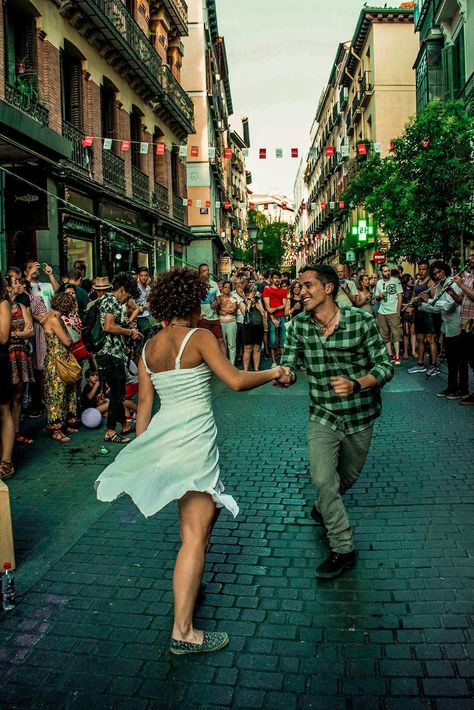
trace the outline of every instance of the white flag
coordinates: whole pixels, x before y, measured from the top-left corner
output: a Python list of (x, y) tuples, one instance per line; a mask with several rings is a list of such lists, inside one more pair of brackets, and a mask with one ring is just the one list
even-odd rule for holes
[(249, 156), (249, 150), (248, 148), (244, 148), (242, 151), (243, 157), (246, 158)]
[(221, 206), (221, 202), (220, 201), (217, 201), (215, 202), (215, 206), (218, 210)]
[(375, 143), (374, 146), (374, 152), (380, 154), (382, 150), (382, 146), (381, 143)]
[(103, 143), (103, 149), (106, 150), (111, 150), (112, 144), (112, 139), (110, 138), (104, 138)]
[(277, 148), (275, 152), (276, 158), (282, 158), (283, 156), (283, 150), (281, 148)]
[(182, 201), (183, 206), (188, 206), (188, 202), (187, 198), (183, 198)]
[(179, 148), (179, 157), (187, 157), (187, 146), (185, 145), (180, 145)]
[(343, 157), (348, 157), (349, 155), (349, 146), (347, 145), (342, 145), (340, 150), (342, 158)]
[(149, 144), (145, 142), (141, 142), (140, 145), (140, 154), (146, 155), (149, 151)]
[(202, 201), (200, 200), (196, 200), (196, 206), (197, 208), (201, 208), (202, 206)]
[(215, 160), (216, 156), (216, 148), (214, 147), (209, 147), (208, 152), (210, 161), (211, 160)]

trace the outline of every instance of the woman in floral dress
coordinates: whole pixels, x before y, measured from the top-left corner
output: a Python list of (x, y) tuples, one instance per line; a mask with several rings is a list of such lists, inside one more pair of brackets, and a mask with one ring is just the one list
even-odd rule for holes
[(46, 339), (47, 351), (44, 362), (44, 392), (46, 416), (46, 427), (49, 431), (52, 439), (66, 444), (71, 439), (65, 435), (77, 432), (75, 427), (77, 410), (77, 389), (75, 384), (67, 385), (58, 377), (56, 366), (56, 358), (67, 360), (72, 340), (65, 327), (62, 320), (62, 316), (70, 316), (76, 306), (75, 300), (69, 293), (59, 293), (52, 299), (52, 309), (44, 319), (43, 324)]
[(11, 329), (9, 347), (9, 354), (12, 371), (12, 388), (11, 411), (15, 432), (15, 440), (20, 443), (27, 444), (32, 444), (33, 440), (21, 435), (20, 428), (22, 401), (25, 389), (27, 383), (34, 383), (34, 378), (29, 343), (34, 334), (31, 313), (22, 303), (15, 302), (15, 296), (21, 292), (22, 286), (19, 281), (7, 277), (8, 291), (11, 303)]

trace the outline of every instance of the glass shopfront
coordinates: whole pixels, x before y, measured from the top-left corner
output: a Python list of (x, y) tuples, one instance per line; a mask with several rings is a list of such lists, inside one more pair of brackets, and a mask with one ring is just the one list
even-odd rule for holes
[(68, 271), (73, 268), (75, 262), (78, 261), (85, 263), (86, 267), (86, 278), (93, 278), (93, 242), (85, 239), (69, 236), (66, 237), (67, 255), (67, 269)]

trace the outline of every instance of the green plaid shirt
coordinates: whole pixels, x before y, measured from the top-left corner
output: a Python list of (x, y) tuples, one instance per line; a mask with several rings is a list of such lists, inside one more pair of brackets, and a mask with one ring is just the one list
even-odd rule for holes
[[(356, 308), (341, 308), (339, 325), (326, 339), (312, 319), (312, 314), (304, 312), (294, 318), (286, 336), (285, 349), (281, 364), (290, 368), (295, 378), (298, 365), (303, 363), (306, 368), (309, 382), (310, 406), (310, 419), (335, 430), (340, 429), (350, 434), (366, 429), (381, 412), (380, 388), (393, 377), (393, 369), (373, 315)], [(330, 377), (338, 376), (353, 380), (369, 374), (376, 378), (379, 386), (345, 397), (340, 397), (334, 391), (330, 383)]]

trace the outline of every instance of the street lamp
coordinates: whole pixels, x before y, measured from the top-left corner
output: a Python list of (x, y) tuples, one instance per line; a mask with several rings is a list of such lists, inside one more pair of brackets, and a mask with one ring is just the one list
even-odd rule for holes
[(256, 243), (258, 252), (259, 269), (261, 273), (262, 268), (262, 264), (263, 254), (262, 254), (264, 246), (264, 243), (263, 239), (259, 238)]
[(256, 242), (259, 230), (257, 225), (253, 220), (248, 223), (247, 227), (250, 241), (252, 245), (253, 259), (253, 268), (256, 269)]

